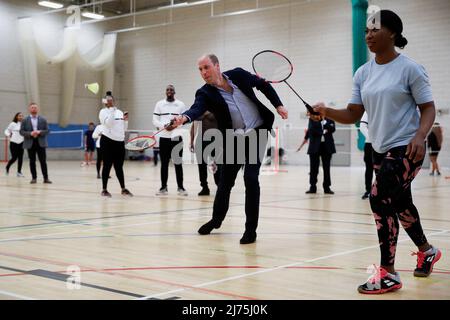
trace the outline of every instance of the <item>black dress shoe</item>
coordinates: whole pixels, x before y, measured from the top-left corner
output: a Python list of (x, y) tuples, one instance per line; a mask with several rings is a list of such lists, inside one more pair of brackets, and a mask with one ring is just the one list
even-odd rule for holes
[(48, 180), (50, 179), (46, 179), (42, 182), (45, 184), (52, 184), (52, 181)]
[(318, 191), (314, 188), (311, 188), (304, 193), (308, 194), (314, 194)]
[(217, 229), (220, 228), (221, 224), (221, 222), (219, 222), (219, 223), (213, 220), (210, 220), (199, 228), (198, 231), (199, 234), (204, 235), (210, 234), (210, 233), (213, 229)]
[(30, 184), (36, 184), (37, 182), (37, 180), (36, 179), (32, 179), (30, 182)]
[(247, 244), (254, 243), (256, 240), (257, 235), (256, 232), (244, 232), (244, 233), (241, 239), (240, 240), (240, 244)]
[(198, 196), (209, 196), (210, 194), (210, 190), (207, 188), (203, 188), (198, 194)]
[(330, 189), (325, 189), (324, 192), (326, 194), (335, 194), (333, 193), (335, 192)]
[(363, 194), (362, 199), (365, 199), (369, 198), (370, 192), (367, 191)]

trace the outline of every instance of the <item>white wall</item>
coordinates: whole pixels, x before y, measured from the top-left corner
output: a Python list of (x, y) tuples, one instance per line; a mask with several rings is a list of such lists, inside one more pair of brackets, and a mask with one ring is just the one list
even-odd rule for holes
[[(60, 51), (63, 45), (63, 32), (65, 23), (68, 16), (65, 12), (39, 15), (46, 10), (37, 6), (34, 1), (23, 1), (1, 0), (0, 5), (0, 123), (0, 128), (5, 128), (9, 123), (16, 112), (27, 112), (28, 103), (26, 94), (23, 61), (18, 32), (18, 17), (33, 16), (33, 28), (34, 36), (39, 47), (47, 56), (54, 56)], [(84, 87), (84, 83), (101, 82), (102, 78), (102, 72), (92, 71), (80, 64), (77, 70), (77, 78), (73, 109), (72, 110), (70, 124), (86, 124), (91, 121), (98, 122), (98, 110), (101, 103), (101, 95), (96, 96), (88, 92)], [(49, 65), (39, 60), (38, 70), (41, 114), (51, 123), (57, 123), (61, 101), (62, 64)], [(103, 24), (83, 25), (78, 41), (79, 53), (96, 56), (99, 51), (105, 30), (110, 26)], [(63, 151), (49, 150), (49, 158), (68, 159), (78, 159), (81, 155), (81, 151)]]
[[(151, 29), (121, 33), (119, 39), (118, 61), (121, 73), (121, 95), (132, 115), (129, 127), (140, 129), (152, 128), (151, 119), (155, 102), (164, 97), (165, 84), (172, 83), (176, 86), (178, 98), (189, 104), (193, 102), (195, 90), (203, 84), (196, 67), (196, 60), (202, 53), (213, 52), (219, 56), (223, 70), (239, 66), (251, 70), (251, 57), (261, 49), (279, 50), (289, 56), (295, 65), (295, 72), (289, 81), (308, 102), (313, 103), (317, 101), (334, 102), (340, 107), (345, 107), (351, 93), (352, 71), (352, 33), (351, 2), (347, 0), (298, 1), (298, 5), (243, 15), (209, 19), (210, 10), (209, 6), (190, 11), (179, 9), (173, 18), (175, 22), (179, 19), (189, 21)], [(408, 38), (409, 44), (403, 52), (424, 65), (428, 71), (432, 82), (434, 95), (437, 107), (450, 108), (450, 93), (448, 89), (450, 66), (450, 44), (447, 39), (450, 28), (450, 0), (404, 0), (388, 1), (371, 1), (382, 8), (395, 10), (404, 21), (405, 29), (404, 35)], [(302, 103), (283, 85), (274, 85), (290, 113), (289, 126), (295, 129), (281, 140), (287, 149), (294, 149), (302, 139), (303, 129), (307, 124)], [(254, 1), (228, 1), (225, 9), (222, 1), (217, 8), (217, 13), (234, 11), (233, 6), (243, 6)], [(354, 131), (352, 137), (352, 165), (362, 165), (362, 153), (356, 149), (356, 136)], [(305, 154), (291, 154), (290, 162), (308, 164)], [(166, 22), (160, 14), (156, 17), (147, 16), (146, 24)], [(442, 151), (441, 162), (450, 167), (450, 152)], [(449, 115), (438, 120), (450, 128)], [(278, 119), (275, 124), (282, 127), (286, 124)], [(447, 134), (446, 141), (450, 139)]]

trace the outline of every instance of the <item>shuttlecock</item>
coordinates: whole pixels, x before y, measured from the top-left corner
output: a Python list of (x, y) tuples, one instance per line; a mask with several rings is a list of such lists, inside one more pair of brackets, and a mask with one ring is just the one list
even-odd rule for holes
[(85, 84), (85, 88), (89, 89), (88, 90), (94, 94), (97, 94), (99, 91), (99, 84), (97, 83), (93, 83), (89, 84)]

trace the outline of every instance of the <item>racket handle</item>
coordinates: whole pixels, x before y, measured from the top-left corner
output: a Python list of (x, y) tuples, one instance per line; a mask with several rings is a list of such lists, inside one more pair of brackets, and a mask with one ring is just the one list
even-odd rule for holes
[(311, 114), (315, 115), (319, 115), (319, 113), (314, 111), (312, 107), (305, 101), (302, 98), (289, 83), (286, 80), (282, 81), (285, 82), (288, 86), (297, 96), (304, 104), (307, 109)]
[(313, 110), (312, 106), (311, 106), (306, 102), (303, 101), (305, 106), (309, 112), (310, 114), (315, 115), (319, 115), (321, 114)]
[(171, 119), (169, 123), (164, 126), (164, 128), (168, 127), (173, 125), (175, 121), (175, 119)]

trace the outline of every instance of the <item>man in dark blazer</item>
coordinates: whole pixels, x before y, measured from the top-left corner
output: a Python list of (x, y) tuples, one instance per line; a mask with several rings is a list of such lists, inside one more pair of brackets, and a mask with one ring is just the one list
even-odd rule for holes
[[(198, 61), (198, 67), (201, 75), (206, 84), (197, 90), (194, 103), (191, 108), (175, 119), (174, 126), (178, 126), (187, 122), (191, 122), (199, 118), (207, 111), (212, 112), (217, 120), (217, 125), (225, 140), (230, 139), (227, 135), (230, 130), (247, 134), (255, 133), (258, 138), (256, 143), (259, 147), (258, 154), (262, 151), (264, 155), (267, 138), (267, 132), (272, 129), (275, 115), (258, 100), (252, 88), (255, 88), (262, 92), (276, 109), (277, 113), (285, 120), (289, 114), (282, 104), (277, 94), (273, 88), (267, 81), (240, 68), (234, 69), (221, 73), (218, 58), (212, 53), (201, 57)], [(240, 241), (241, 245), (256, 242), (256, 231), (258, 223), (260, 195), (259, 174), (262, 159), (258, 155), (256, 163), (249, 161), (251, 149), (257, 148), (249, 138), (245, 144), (245, 150), (236, 149), (236, 145), (233, 146), (235, 154), (245, 155), (244, 171), (245, 193), (245, 210), (246, 216), (245, 231)], [(201, 227), (198, 232), (203, 235), (209, 234), (214, 228), (218, 229), (225, 217), (229, 207), (230, 192), (234, 185), (237, 174), (242, 166), (237, 160), (229, 161), (226, 156), (229, 148), (224, 148), (224, 160), (221, 177), (216, 194), (213, 208), (212, 219)]]
[(309, 194), (317, 192), (317, 178), (319, 169), (320, 159), (322, 160), (322, 166), (324, 174), (323, 187), (325, 194), (335, 194), (330, 188), (331, 184), (330, 171), (330, 166), (332, 154), (336, 152), (334, 140), (332, 135), (335, 131), (335, 121), (326, 118), (321, 121), (317, 121), (309, 120), (308, 129), (305, 135), (305, 141), (309, 140), (308, 152), (310, 159), (310, 188), (305, 192)]
[(38, 115), (39, 109), (38, 105), (35, 103), (30, 103), (29, 108), (30, 115), (23, 119), (21, 125), (20, 134), (24, 137), (23, 148), (28, 150), (28, 152), (30, 163), (30, 169), (32, 177), (31, 184), (35, 184), (37, 182), (36, 161), (36, 155), (38, 156), (44, 180), (44, 183), (49, 184), (53, 183), (48, 178), (48, 174), (46, 160), (46, 148), (48, 145), (47, 140), (47, 136), (49, 132), (47, 121), (44, 117)]

